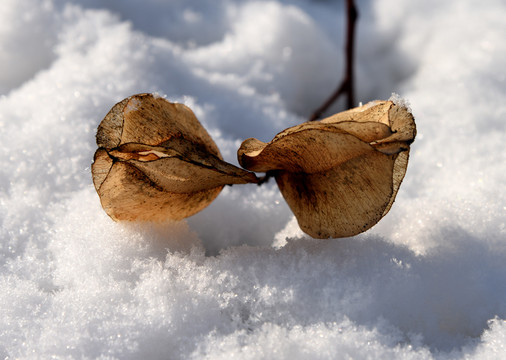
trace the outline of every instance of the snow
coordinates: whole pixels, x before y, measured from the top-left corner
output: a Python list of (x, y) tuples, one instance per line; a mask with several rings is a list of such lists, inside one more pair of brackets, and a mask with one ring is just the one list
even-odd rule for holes
[[(268, 142), (278, 131), (302, 122), (336, 87), (343, 70), (344, 10), (343, 1), (285, 0), (149, 1), (115, 0), (1, 0), (0, 5), (0, 224), (0, 358), (41, 359), (233, 359), (339, 359), (497, 359), (506, 357), (506, 184), (505, 121), (506, 6), (503, 0), (471, 1), (360, 1), (356, 56), (357, 102), (389, 98), (393, 92), (408, 100), (417, 122), (418, 136), (413, 144), (407, 173), (391, 212), (371, 230), (353, 238), (319, 241), (302, 234), (274, 183), (227, 187), (209, 208), (183, 222), (159, 225), (114, 223), (102, 210), (91, 180), (90, 166), (96, 146), (94, 136), (99, 122), (115, 103), (134, 93), (150, 92), (190, 106), (218, 145), (225, 159), (237, 165), (236, 151), (242, 140), (252, 137)], [(331, 111), (343, 110), (340, 102)]]
[(393, 92), (388, 100), (392, 101), (395, 105), (406, 108), (408, 112), (412, 113), (412, 110), (410, 106), (409, 100), (405, 99), (398, 94), (394, 93)]

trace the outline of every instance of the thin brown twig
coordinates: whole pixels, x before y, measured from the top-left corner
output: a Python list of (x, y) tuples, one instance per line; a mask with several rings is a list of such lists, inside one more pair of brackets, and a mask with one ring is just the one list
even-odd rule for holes
[(358, 12), (354, 2), (354, 0), (346, 0), (347, 8), (347, 27), (345, 53), (346, 53), (345, 60), (345, 67), (344, 78), (333, 94), (310, 116), (309, 121), (314, 121), (321, 117), (324, 112), (342, 95), (345, 94), (347, 101), (347, 107), (351, 109), (354, 105), (354, 57), (354, 49), (355, 27), (356, 21), (358, 17)]
[[(344, 78), (336, 90), (310, 117), (309, 121), (317, 120), (341, 95), (345, 94), (347, 98), (347, 104), (348, 108), (352, 108), (354, 105), (354, 79), (353, 75), (354, 71), (354, 48), (355, 26), (358, 16), (358, 12), (354, 2), (354, 0), (347, 0), (347, 28), (345, 52), (345, 67)], [(274, 172), (268, 171), (264, 176), (259, 178), (257, 185), (260, 186), (269, 181), (274, 176)]]
[(264, 176), (259, 178), (259, 180), (257, 184), (259, 186), (263, 185), (263, 184), (268, 182), (270, 179), (270, 178), (274, 177), (274, 171), (267, 171), (265, 175)]

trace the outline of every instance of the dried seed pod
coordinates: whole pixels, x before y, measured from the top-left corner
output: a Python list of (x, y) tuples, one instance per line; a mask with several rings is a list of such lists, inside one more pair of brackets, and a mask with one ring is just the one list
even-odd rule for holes
[(406, 170), (410, 145), (416, 134), (414, 119), (407, 109), (396, 105), (390, 101), (377, 101), (335, 115), (320, 121), (306, 123), (286, 129), (277, 135), (268, 144), (254, 139), (245, 140), (238, 151), (239, 162), (245, 169), (261, 172), (272, 172), (285, 199), (294, 213), (302, 230), (315, 238), (343, 237), (355, 235), (368, 229), (378, 222), (389, 210), (394, 200)]
[(115, 220), (163, 221), (168, 219), (179, 220), (197, 213), (211, 203), (226, 184), (255, 183), (259, 181), (254, 174), (224, 162), (215, 143), (189, 108), (181, 104), (174, 104), (162, 98), (147, 94), (138, 94), (125, 99), (114, 106), (105, 117), (98, 128), (96, 137), (99, 148), (95, 153), (92, 174), (94, 184), (104, 209), (109, 216)]

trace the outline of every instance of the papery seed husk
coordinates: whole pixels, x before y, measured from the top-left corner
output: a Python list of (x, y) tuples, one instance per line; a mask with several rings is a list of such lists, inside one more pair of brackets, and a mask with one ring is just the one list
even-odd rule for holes
[(413, 117), (405, 108), (396, 105), (390, 101), (377, 101), (332, 116), (324, 120), (305, 123), (286, 129), (275, 136), (271, 142), (264, 143), (256, 139), (246, 139), (238, 151), (238, 158), (241, 165), (248, 170), (267, 172), (273, 174), (285, 199), (294, 213), (302, 230), (316, 238), (332, 238), (352, 236), (368, 229), (375, 224), (388, 212), (392, 205), (406, 171), (410, 145), (417, 133)]
[(180, 220), (200, 211), (211, 203), (226, 184), (242, 184), (259, 182), (254, 174), (234, 166), (223, 161), (217, 146), (189, 108), (181, 104), (173, 104), (162, 98), (147, 94), (138, 94), (130, 97), (116, 104), (104, 118), (97, 131), (97, 143), (99, 147), (95, 155), (92, 171), (94, 184), (104, 209), (108, 215), (115, 220), (130, 220), (151, 221)]
[[(379, 221), (383, 216), (389, 205), (394, 192), (394, 188), (392, 180), (393, 161), (390, 157), (375, 151), (371, 151), (341, 164), (323, 173), (310, 174), (281, 171), (276, 176), (277, 183), (285, 199), (296, 216), (301, 229), (314, 238), (335, 238), (352, 236), (367, 230)], [(368, 167), (368, 171), (364, 171), (364, 167)]]
[(107, 214), (115, 220), (140, 221), (154, 221), (181, 220), (200, 211), (216, 198), (221, 190), (221, 186), (205, 190), (182, 193), (168, 192), (149, 179), (142, 171), (125, 162), (118, 162), (111, 169), (107, 179), (102, 185), (99, 190), (102, 205)]

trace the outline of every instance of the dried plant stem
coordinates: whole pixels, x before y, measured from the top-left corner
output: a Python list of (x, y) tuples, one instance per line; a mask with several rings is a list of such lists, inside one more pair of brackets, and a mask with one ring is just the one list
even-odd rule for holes
[[(345, 67), (344, 78), (334, 93), (310, 116), (309, 121), (313, 121), (319, 119), (322, 115), (341, 95), (345, 94), (347, 101), (347, 108), (354, 108), (354, 79), (353, 75), (354, 71), (354, 48), (355, 26), (358, 16), (358, 12), (354, 0), (346, 0), (347, 8), (347, 27), (345, 51)], [(269, 181), (271, 177), (274, 177), (274, 172), (268, 171), (264, 176), (259, 178), (257, 185), (260, 186)]]
[(274, 177), (275, 172), (273, 171), (267, 171), (263, 177), (260, 177), (258, 182), (257, 183), (258, 186), (264, 185), (263, 184), (268, 182), (272, 177)]
[(310, 116), (309, 121), (314, 121), (321, 117), (324, 112), (342, 95), (345, 94), (348, 108), (352, 108), (354, 105), (354, 80), (353, 76), (354, 70), (353, 66), (354, 64), (354, 49), (355, 27), (356, 21), (358, 17), (358, 12), (354, 0), (346, 0), (347, 8), (347, 22), (346, 45), (345, 50), (346, 54), (345, 59), (345, 69), (344, 78), (334, 93)]

